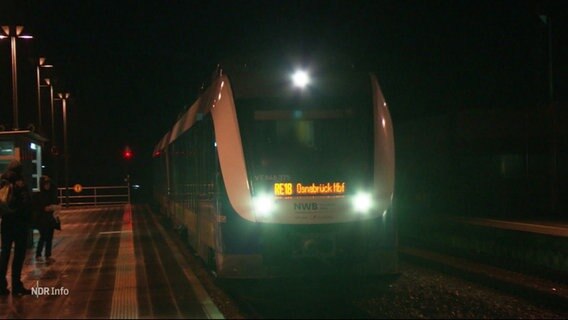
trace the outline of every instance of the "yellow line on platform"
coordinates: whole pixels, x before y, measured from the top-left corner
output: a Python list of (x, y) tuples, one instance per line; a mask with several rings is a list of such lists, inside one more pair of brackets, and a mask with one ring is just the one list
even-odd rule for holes
[(138, 307), (136, 291), (136, 262), (134, 250), (134, 242), (132, 230), (132, 209), (130, 204), (126, 204), (124, 208), (122, 230), (117, 232), (107, 232), (110, 233), (120, 233), (121, 236), (117, 261), (121, 262), (116, 265), (116, 275), (110, 315), (110, 319), (134, 319), (138, 318)]

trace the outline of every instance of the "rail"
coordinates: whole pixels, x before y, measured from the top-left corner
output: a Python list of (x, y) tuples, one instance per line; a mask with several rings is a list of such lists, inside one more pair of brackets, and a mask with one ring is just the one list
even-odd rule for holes
[(103, 205), (126, 204), (131, 202), (131, 194), (129, 185), (121, 185), (119, 186), (100, 186), (82, 187), (77, 190), (77, 189), (69, 187), (68, 188), (62, 187), (58, 188), (58, 202), (64, 206), (94, 206)]

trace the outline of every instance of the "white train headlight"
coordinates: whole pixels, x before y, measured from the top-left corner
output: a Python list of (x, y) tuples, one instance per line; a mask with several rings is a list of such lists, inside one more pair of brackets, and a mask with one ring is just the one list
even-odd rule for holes
[(265, 216), (269, 215), (274, 211), (275, 207), (275, 205), (274, 198), (271, 196), (263, 194), (264, 195), (260, 195), (253, 197), (252, 202), (253, 200), (253, 206), (255, 214), (259, 216)]
[(359, 192), (361, 193), (357, 193), (352, 199), (352, 202), (353, 208), (355, 212), (363, 213), (367, 213), (373, 206), (373, 202), (371, 194), (363, 192)]
[(310, 82), (310, 78), (307, 72), (302, 70), (297, 70), (292, 76), (292, 81), (294, 86), (300, 88), (305, 88)]

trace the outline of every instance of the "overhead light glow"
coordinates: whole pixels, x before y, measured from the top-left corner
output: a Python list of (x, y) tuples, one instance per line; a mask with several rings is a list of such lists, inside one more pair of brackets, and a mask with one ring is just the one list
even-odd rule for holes
[(294, 86), (301, 88), (303, 88), (307, 86), (310, 82), (310, 80), (309, 76), (307, 72), (302, 70), (298, 70), (292, 75), (292, 79)]

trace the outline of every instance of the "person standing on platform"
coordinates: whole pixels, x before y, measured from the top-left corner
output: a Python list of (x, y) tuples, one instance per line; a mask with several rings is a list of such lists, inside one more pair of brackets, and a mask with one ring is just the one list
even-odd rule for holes
[(40, 177), (40, 192), (34, 195), (34, 206), (36, 217), (36, 226), (39, 231), (40, 235), (36, 250), (36, 261), (40, 259), (45, 245), (45, 260), (51, 262), (52, 260), (51, 256), (52, 250), (52, 242), (54, 233), (55, 221), (54, 212), (57, 208), (57, 189), (53, 184), (50, 178), (44, 175), (45, 176)]
[(12, 200), (10, 201), (9, 210), (3, 210), (2, 215), (2, 220), (0, 224), (1, 240), (0, 269), (0, 295), (6, 295), (10, 293), (7, 287), (7, 281), (6, 276), (11, 253), (12, 244), (14, 244), (14, 255), (11, 268), (12, 288), (12, 294), (23, 295), (27, 295), (31, 294), (31, 290), (24, 287), (21, 278), (21, 274), (25, 257), (28, 234), (32, 213), (31, 195), (27, 185), (24, 180), (22, 173), (22, 164), (16, 160), (12, 160), (5, 171), (0, 178), (3, 184), (8, 183), (12, 184)]

